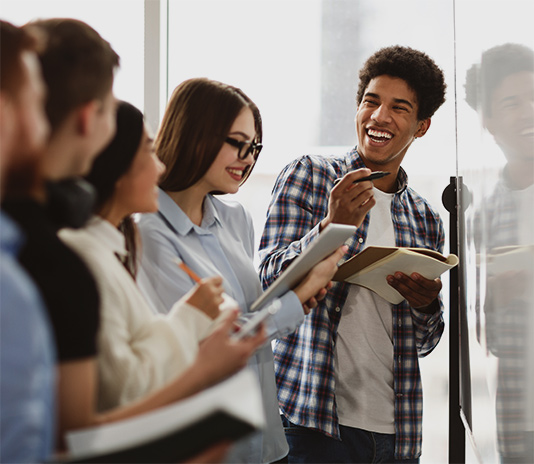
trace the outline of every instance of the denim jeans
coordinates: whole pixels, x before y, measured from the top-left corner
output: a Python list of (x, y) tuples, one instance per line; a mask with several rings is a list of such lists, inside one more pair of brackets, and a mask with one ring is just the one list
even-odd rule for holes
[(288, 460), (289, 464), (298, 463), (363, 463), (367, 464), (376, 463), (393, 463), (418, 464), (420, 459), (402, 460), (395, 460), (394, 456), (395, 444), (395, 434), (383, 434), (340, 425), (341, 441), (328, 437), (317, 431), (304, 427), (297, 426), (282, 418), (287, 441), (290, 448)]

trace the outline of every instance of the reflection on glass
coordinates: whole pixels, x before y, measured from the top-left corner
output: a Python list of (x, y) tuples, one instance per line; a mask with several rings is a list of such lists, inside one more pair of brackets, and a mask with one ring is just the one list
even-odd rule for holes
[(477, 206), (472, 223), (472, 233), (477, 255), (477, 337), (489, 357), (495, 357), (497, 363), (494, 402), (498, 451), (502, 462), (534, 463), (534, 457), (534, 314), (534, 51), (524, 45), (509, 43), (493, 47), (483, 52), (480, 62), (473, 65), (467, 72), (465, 86), (467, 103), (478, 112), (484, 128), (492, 137), (504, 156), (504, 164), (500, 171), (495, 186)]

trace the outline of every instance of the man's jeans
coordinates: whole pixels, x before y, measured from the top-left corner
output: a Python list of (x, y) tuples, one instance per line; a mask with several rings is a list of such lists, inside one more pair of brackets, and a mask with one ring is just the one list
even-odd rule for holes
[(420, 459), (404, 460), (394, 460), (395, 440), (395, 434), (383, 434), (340, 425), (341, 441), (326, 436), (315, 430), (294, 425), (282, 417), (286, 436), (290, 449), (288, 460), (289, 464), (296, 463), (393, 463), (418, 464)]

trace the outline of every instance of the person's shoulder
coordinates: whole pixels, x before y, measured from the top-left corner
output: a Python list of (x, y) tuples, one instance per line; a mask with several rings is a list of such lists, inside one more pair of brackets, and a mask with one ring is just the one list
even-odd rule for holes
[(285, 166), (284, 171), (305, 168), (305, 169), (320, 170), (328, 170), (344, 164), (345, 156), (333, 155), (306, 154), (296, 158)]
[(84, 242), (93, 240), (93, 236), (88, 231), (86, 228), (81, 228), (77, 229), (71, 228), (63, 228), (58, 231), (58, 235), (63, 241), (67, 242), (77, 242), (79, 241)]
[(20, 198), (16, 199), (8, 199), (3, 202), (2, 208), (24, 231), (29, 236), (34, 237), (45, 236), (55, 234), (55, 230), (47, 214), (45, 205), (42, 204), (31, 198)]
[(64, 243), (68, 248), (73, 250), (80, 255), (85, 257), (94, 255), (97, 250), (102, 247), (101, 241), (91, 233), (86, 227), (78, 229), (64, 228), (59, 230), (57, 234), (62, 243)]
[(427, 199), (410, 187), (406, 187), (406, 192), (415, 208), (423, 215), (428, 217), (429, 216), (435, 218), (436, 220), (440, 220), (440, 216), (436, 209), (433, 207)]
[[(118, 284), (121, 280), (120, 275), (117, 274), (117, 268), (126, 270), (120, 263), (115, 254), (113, 247), (99, 235), (94, 233), (90, 228), (86, 227), (79, 229), (74, 229), (66, 228), (59, 231), (58, 235), (69, 250), (70, 249), (80, 259), (89, 271), (96, 283), (99, 292), (102, 294), (103, 288), (112, 288)], [(121, 266), (114, 266), (118, 263)], [(114, 290), (118, 290), (117, 286)]]
[(348, 171), (347, 164), (347, 155), (340, 156), (338, 155), (328, 155), (309, 154), (298, 157), (284, 167), (277, 179), (277, 185), (285, 185), (289, 182), (289, 185), (300, 185), (301, 182), (309, 183), (313, 179), (332, 180), (342, 175)]
[(157, 213), (143, 213), (138, 216), (136, 222), (139, 229), (144, 233), (148, 233), (154, 231), (160, 231), (166, 229), (164, 221), (162, 217)]
[(23, 306), (27, 303), (37, 306), (41, 304), (35, 284), (25, 270), (13, 255), (4, 252), (0, 250), (0, 274), (2, 277), (0, 280), (0, 291), (3, 300), (6, 304), (6, 307), (13, 307), (17, 308), (19, 303)]
[(210, 196), (211, 201), (213, 206), (217, 213), (222, 219), (231, 218), (233, 223), (237, 218), (241, 218), (244, 220), (248, 220), (251, 216), (250, 212), (238, 201), (234, 200), (230, 197), (226, 196), (223, 197), (219, 196)]

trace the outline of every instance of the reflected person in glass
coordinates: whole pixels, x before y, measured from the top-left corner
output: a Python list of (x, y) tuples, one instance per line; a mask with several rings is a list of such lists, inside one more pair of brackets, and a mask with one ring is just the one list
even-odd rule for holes
[(502, 462), (519, 463), (534, 463), (534, 344), (532, 335), (534, 331), (534, 72), (534, 51), (525, 45), (508, 43), (483, 51), (480, 63), (473, 64), (467, 73), (465, 86), (467, 103), (480, 114), (484, 127), (491, 135), (505, 157), (505, 162), (493, 191), (484, 199), (476, 212), (473, 224), (476, 252), (486, 257), (487, 267), (478, 270), (480, 283), (480, 272), (485, 273), (485, 295), (478, 294), (477, 302), (479, 321), (485, 320), (485, 339), (489, 353), (498, 358), (496, 405), (498, 447)]

